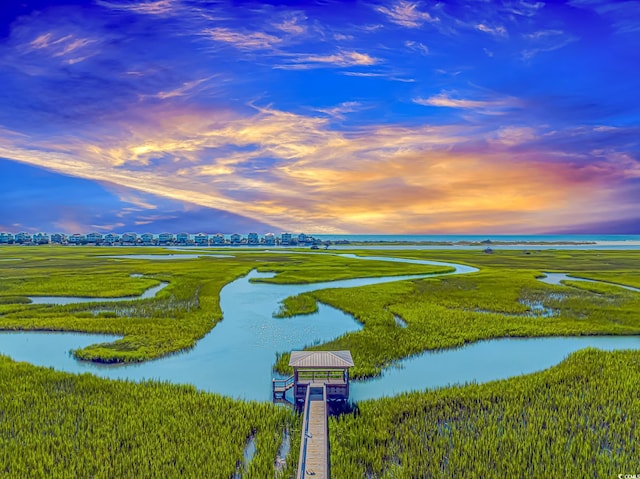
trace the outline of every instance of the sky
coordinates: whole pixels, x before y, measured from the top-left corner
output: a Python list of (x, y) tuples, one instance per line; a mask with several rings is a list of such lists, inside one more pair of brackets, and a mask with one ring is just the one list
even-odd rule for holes
[(542, 234), (547, 233), (640, 234), (640, 2), (585, 0), (535, 2), (531, 0), (416, 2), (402, 0), (297, 2), (293, 1), (121, 0), (3, 0), (0, 11), (0, 231), (124, 232), (131, 231), (278, 232), (392, 234)]

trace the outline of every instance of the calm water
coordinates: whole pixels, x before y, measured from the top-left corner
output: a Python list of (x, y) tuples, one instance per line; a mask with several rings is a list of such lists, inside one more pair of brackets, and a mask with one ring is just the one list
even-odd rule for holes
[[(0, 333), (0, 351), (20, 361), (76, 373), (89, 372), (103, 377), (135, 380), (150, 379), (192, 384), (201, 389), (238, 398), (266, 401), (271, 399), (271, 368), (278, 352), (300, 349), (316, 342), (325, 342), (348, 332), (360, 330), (361, 326), (353, 317), (326, 305), (319, 305), (319, 311), (312, 315), (289, 318), (273, 318), (272, 313), (277, 310), (282, 299), (299, 293), (330, 287), (353, 287), (415, 278), (424, 276), (409, 276), (357, 279), (302, 285), (277, 285), (265, 283), (252, 283), (249, 279), (270, 277), (272, 274), (253, 272), (232, 282), (222, 289), (220, 298), (224, 319), (191, 350), (153, 361), (131, 365), (99, 365), (75, 360), (69, 351), (100, 342), (113, 341), (113, 336), (67, 333), (11, 332)], [(381, 378), (354, 384), (351, 393), (355, 401), (408, 391), (474, 381), (483, 382), (541, 370), (558, 363), (571, 352), (590, 346), (608, 349), (638, 349), (640, 345), (639, 337), (582, 337), (576, 338), (503, 339), (480, 342), (461, 348), (423, 354), (401, 361), (397, 365), (386, 370)], [(477, 272), (473, 267), (425, 261), (410, 261), (422, 264), (450, 265), (456, 267), (456, 274)]]
[(607, 243), (633, 242), (640, 243), (640, 235), (347, 235), (330, 234), (326, 235), (312, 235), (318, 239), (336, 241), (342, 240), (368, 242), (389, 242), (393, 241), (400, 242), (480, 242), (485, 240), (511, 242), (584, 242)]
[(637, 288), (629, 286), (613, 283), (599, 281), (582, 278), (574, 277), (566, 273), (551, 273), (545, 272), (546, 277), (538, 278), (541, 281), (548, 284), (559, 285), (563, 284), (561, 282), (566, 280), (569, 281), (582, 281), (586, 282), (608, 284), (632, 291), (636, 292), (640, 292), (640, 288)]
[(463, 347), (435, 352), (427, 352), (399, 362), (397, 367), (387, 368), (383, 373), (382, 377), (364, 382), (354, 382), (350, 390), (350, 397), (355, 401), (396, 395), (411, 390), (421, 390), (448, 386), (453, 384), (482, 383), (535, 372), (546, 369), (559, 363), (571, 353), (589, 347), (610, 351), (628, 349), (640, 349), (640, 336), (625, 337), (603, 336), (597, 337), (586, 336), (580, 337), (527, 338), (519, 339), (498, 339), (478, 342)]

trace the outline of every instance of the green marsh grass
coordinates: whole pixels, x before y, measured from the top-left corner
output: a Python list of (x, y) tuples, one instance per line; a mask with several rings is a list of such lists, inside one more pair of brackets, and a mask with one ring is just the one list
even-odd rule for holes
[(354, 413), (330, 419), (331, 469), (334, 477), (365, 477), (389, 479), (469, 477), (490, 479), (524, 477), (540, 478), (567, 477), (610, 478), (637, 467), (640, 450), (637, 440), (640, 421), (640, 396), (637, 388), (640, 366), (640, 352), (604, 352), (592, 349), (575, 353), (558, 366), (536, 374), (485, 384), (454, 387), (359, 403)]
[[(561, 252), (533, 252), (529, 255), (514, 251), (498, 252), (492, 255), (469, 251), (405, 251), (381, 252), (388, 256), (449, 261), (473, 265), (482, 269), (478, 273), (430, 278), (345, 289), (326, 289), (305, 294), (316, 300), (348, 312), (364, 325), (364, 330), (347, 334), (328, 343), (314, 346), (309, 349), (351, 350), (356, 366), (352, 371), (354, 378), (374, 376), (397, 360), (426, 351), (455, 347), (476, 341), (492, 338), (591, 335), (640, 335), (640, 294), (612, 285), (572, 281), (559, 286), (545, 284), (537, 280), (546, 271), (561, 271), (583, 276), (582, 271), (593, 271), (600, 262), (608, 275), (618, 275), (619, 283), (640, 266), (640, 255), (636, 251), (616, 252), (565, 251)], [(285, 351), (278, 359), (275, 370), (289, 374), (288, 355)], [(551, 316), (537, 315), (529, 304), (537, 303), (553, 312)], [(399, 315), (407, 324), (407, 328), (398, 328), (393, 315)]]
[[(535, 374), (486, 384), (454, 387), (359, 403), (353, 413), (330, 419), (332, 475), (337, 478), (508, 477), (615, 477), (635, 466), (640, 455), (637, 444), (640, 417), (640, 353), (587, 350), (575, 353), (558, 366)], [(289, 410), (265, 404), (236, 401), (186, 387), (151, 382), (140, 384), (60, 373), (0, 358), (0, 471), (7, 477), (222, 477), (226, 479), (242, 468), (243, 450), (250, 436), (256, 437), (257, 453), (242, 477), (269, 478), (275, 475), (273, 464), (284, 428), (291, 431), (291, 452), (283, 478), (294, 477), (299, 443), (300, 418)], [(493, 256), (473, 251), (383, 251), (375, 254), (471, 264), (481, 268), (479, 273), (344, 289), (330, 289), (303, 294), (285, 307), (291, 315), (321, 301), (353, 314), (365, 327), (317, 348), (351, 349), (356, 363), (355, 376), (370, 376), (397, 359), (431, 349), (445, 348), (496, 337), (601, 334), (640, 334), (640, 295), (612, 285), (568, 281), (565, 286), (547, 285), (536, 280), (546, 270), (637, 286), (640, 251), (531, 251), (530, 255), (496, 248)], [(99, 258), (109, 250), (102, 248), (0, 248), (0, 256), (21, 257), (19, 262), (0, 262), (0, 327), (7, 329), (53, 329), (124, 334), (123, 340), (79, 350), (77, 356), (100, 361), (144, 360), (189, 347), (220, 320), (218, 296), (223, 285), (255, 268), (278, 271), (277, 282), (304, 282), (383, 274), (406, 274), (419, 270), (408, 265), (351, 260), (350, 265), (329, 255), (251, 253), (229, 258), (160, 262)], [(86, 281), (70, 281), (72, 295), (91, 295), (97, 280), (110, 285), (104, 296), (138, 295), (150, 283), (167, 280), (171, 285), (150, 300), (99, 305), (42, 306), (20, 304), (21, 295), (52, 294), (55, 274), (83, 276)], [(537, 302), (554, 311), (554, 316), (535, 315), (527, 303)], [(408, 327), (397, 327), (393, 315), (401, 316)], [(129, 278), (130, 273), (143, 273), (145, 278)], [(115, 309), (117, 317), (98, 311)]]
[[(71, 477), (116, 478), (231, 478), (239, 468), (243, 478), (265, 479), (275, 477), (275, 462), (283, 431), (290, 430), (294, 436), (299, 433), (300, 420), (291, 410), (266, 403), (237, 401), (221, 396), (198, 391), (193, 387), (154, 382), (138, 383), (100, 379), (89, 374), (74, 375), (14, 362), (0, 355), (0, 476), (8, 478), (67, 478)], [(249, 436), (255, 437), (257, 451), (245, 470), (243, 464), (243, 452)], [(291, 477), (297, 460), (297, 451), (292, 448), (282, 477)]]
[[(124, 338), (107, 343), (92, 345), (73, 353), (80, 359), (107, 363), (143, 361), (193, 347), (197, 341), (210, 331), (222, 317), (218, 296), (224, 285), (254, 269), (279, 273), (274, 282), (304, 282), (373, 276), (379, 273), (393, 275), (429, 273), (439, 269), (428, 266), (363, 261), (328, 255), (283, 253), (238, 253), (232, 258), (207, 258), (156, 261), (131, 258), (110, 258), (108, 255), (167, 254), (166, 250), (158, 248), (50, 247), (38, 248), (0, 248), (0, 256), (21, 257), (20, 261), (0, 262), (0, 329), (11, 330), (74, 331), (120, 335)], [(138, 295), (161, 281), (170, 283), (155, 298), (117, 303), (72, 304), (63, 306), (26, 304), (26, 296), (122, 297)], [(143, 277), (131, 277), (132, 273)]]
[(313, 314), (318, 311), (318, 305), (316, 300), (312, 296), (305, 294), (301, 294), (286, 298), (283, 300), (279, 310), (273, 314), (274, 317), (283, 318), (299, 315)]

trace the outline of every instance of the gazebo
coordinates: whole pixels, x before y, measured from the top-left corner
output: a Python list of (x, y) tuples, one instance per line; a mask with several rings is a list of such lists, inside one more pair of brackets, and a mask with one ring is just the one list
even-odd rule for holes
[(348, 369), (354, 366), (350, 351), (291, 351), (289, 366), (294, 368), (294, 397), (296, 401), (304, 401), (307, 387), (316, 384), (326, 384), (327, 400), (347, 400), (349, 395), (349, 378)]
[(326, 400), (347, 400), (349, 396), (349, 378), (348, 369), (354, 366), (350, 351), (291, 351), (289, 365), (294, 371), (293, 376), (285, 380), (274, 380), (274, 398), (279, 394), (283, 395), (288, 389), (293, 388), (293, 395), (296, 402), (305, 400), (307, 387), (326, 385)]

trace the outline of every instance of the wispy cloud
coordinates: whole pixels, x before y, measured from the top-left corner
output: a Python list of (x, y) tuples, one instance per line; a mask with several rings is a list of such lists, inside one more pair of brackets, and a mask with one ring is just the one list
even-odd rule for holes
[(405, 77), (400, 76), (400, 74), (391, 72), (370, 72), (348, 71), (342, 71), (341, 74), (347, 76), (357, 77), (364, 78), (377, 78), (404, 83), (415, 83), (416, 79)]
[(97, 54), (98, 50), (86, 48), (99, 42), (95, 39), (89, 38), (80, 38), (68, 33), (62, 34), (55, 32), (49, 32), (39, 35), (28, 44), (28, 50), (32, 52), (37, 52), (46, 54), (54, 58), (60, 58), (64, 63), (71, 64), (77, 63)]
[[(637, 206), (639, 145), (634, 106), (637, 100), (633, 43), (611, 32), (614, 13), (590, 12), (595, 29), (532, 2), (512, 0), (501, 2), (437, 3), (382, 0), (372, 7), (369, 3), (346, 2), (339, 17), (308, 3), (286, 3), (202, 2), (191, 0), (136, 1), (110, 0), (82, 9), (50, 1), (50, 8), (15, 20), (0, 46), (0, 84), (0, 156), (64, 174), (137, 191), (141, 199), (127, 204), (139, 213), (147, 203), (163, 211), (161, 199), (223, 210), (291, 229), (338, 231), (462, 231), (472, 229), (526, 231), (610, 216)], [(595, 36), (535, 68), (513, 58), (531, 58), (579, 38), (587, 30)], [(136, 217), (139, 222), (154, 221), (152, 217)], [(573, 75), (559, 77), (571, 66)], [(5, 166), (0, 177), (11, 178)], [(589, 55), (587, 62), (572, 55)]]
[(524, 35), (530, 41), (531, 47), (523, 50), (521, 53), (523, 60), (529, 60), (541, 53), (558, 50), (578, 40), (577, 37), (566, 33), (562, 30), (554, 29), (549, 29), (545, 30), (539, 30)]
[(562, 36), (565, 34), (562, 30), (552, 29), (546, 30), (538, 30), (531, 33), (524, 34), (524, 37), (530, 40), (538, 40), (552, 37), (556, 37)]
[(289, 34), (294, 35), (302, 35), (308, 33), (308, 28), (305, 22), (306, 18), (303, 14), (299, 13), (291, 13), (281, 20), (274, 23), (273, 26), (278, 29)]
[(262, 32), (249, 32), (245, 33), (226, 28), (219, 27), (217, 28), (211, 28), (203, 30), (203, 35), (217, 42), (226, 43), (236, 48), (243, 50), (265, 50), (272, 49), (276, 45), (282, 41), (280, 37)]
[(290, 63), (273, 66), (277, 69), (284, 69), (297, 70), (326, 67), (340, 67), (369, 66), (374, 65), (380, 61), (376, 58), (368, 54), (355, 51), (340, 51), (336, 53), (324, 55), (318, 54), (290, 54), (286, 56), (290, 59)]
[(530, 2), (522, 0), (517, 0), (512, 2), (507, 2), (504, 7), (506, 11), (513, 14), (526, 17), (532, 17), (536, 15), (539, 11), (545, 5), (544, 2)]
[(210, 81), (214, 76), (210, 76), (208, 77), (191, 81), (185, 82), (180, 86), (174, 89), (159, 92), (155, 94), (145, 94), (141, 95), (141, 98), (145, 98), (149, 97), (164, 100), (172, 98), (185, 96), (202, 92), (206, 87), (206, 83)]
[(481, 23), (475, 26), (476, 29), (482, 32), (490, 34), (494, 36), (507, 38), (508, 34), (507, 29), (503, 26), (499, 26), (491, 27), (485, 24)]
[(340, 119), (344, 119), (345, 114), (355, 112), (360, 110), (364, 107), (360, 102), (354, 101), (347, 101), (335, 106), (326, 108), (317, 108), (314, 110), (326, 114), (332, 117)]
[(425, 23), (432, 23), (440, 20), (436, 17), (432, 17), (430, 13), (420, 10), (420, 4), (408, 2), (408, 1), (401, 0), (388, 7), (386, 6), (380, 6), (375, 9), (380, 13), (388, 17), (391, 22), (409, 28), (419, 28)]
[(479, 113), (488, 114), (500, 114), (509, 109), (521, 107), (522, 105), (521, 101), (516, 98), (511, 97), (486, 99), (471, 99), (455, 98), (445, 91), (427, 98), (418, 97), (413, 99), (414, 103), (425, 106), (442, 107), (448, 108), (467, 109), (473, 110)]
[(177, 2), (174, 0), (170, 0), (130, 1), (123, 2), (121, 1), (115, 1), (97, 0), (96, 3), (104, 7), (112, 9), (128, 11), (140, 14), (151, 15), (164, 15), (174, 12)]
[(405, 46), (411, 50), (418, 52), (423, 55), (427, 55), (431, 52), (429, 52), (429, 48), (421, 42), (411, 41), (412, 40), (408, 40), (406, 41), (405, 42)]
[[(386, 230), (417, 232), (431, 230), (423, 224), (431, 224), (441, 232), (501, 225), (514, 231), (525, 231), (543, 214), (557, 222), (592, 215), (591, 206), (612, 204), (601, 184), (636, 176), (639, 164), (627, 156), (625, 161), (604, 159), (596, 169), (596, 163), (557, 161), (555, 153), (545, 154), (527, 147), (541, 134), (534, 129), (517, 127), (495, 130), (490, 147), (482, 146), (486, 133), (479, 136), (463, 126), (427, 126), (404, 127), (380, 124), (336, 132), (327, 118), (296, 114), (260, 106), (254, 115), (230, 118), (211, 112), (165, 113), (149, 127), (128, 123), (121, 128), (134, 136), (121, 136), (119, 141), (89, 146), (70, 142), (52, 149), (46, 141), (13, 139), (0, 142), (0, 155), (77, 176), (112, 182), (128, 188), (209, 207), (223, 208), (251, 217), (303, 230), (355, 231)], [(571, 198), (589, 191), (589, 205), (576, 209)], [(335, 114), (358, 107), (344, 103), (336, 107)], [(487, 107), (487, 102), (475, 103), (463, 102), (464, 107)], [(167, 160), (159, 163), (150, 160), (167, 155)], [(149, 166), (140, 170), (139, 166), (147, 161)]]

